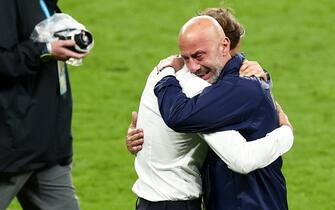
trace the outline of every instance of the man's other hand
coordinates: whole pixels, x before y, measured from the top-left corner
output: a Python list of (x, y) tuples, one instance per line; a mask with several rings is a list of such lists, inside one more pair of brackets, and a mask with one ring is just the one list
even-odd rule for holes
[(132, 120), (128, 129), (127, 135), (126, 138), (126, 144), (127, 148), (130, 153), (135, 154), (142, 149), (142, 146), (144, 142), (143, 137), (144, 136), (143, 129), (137, 128), (136, 129), (137, 119), (137, 112), (133, 111), (135, 112), (132, 112)]
[(178, 55), (173, 55), (161, 60), (157, 66), (155, 67), (159, 73), (161, 71), (165, 68), (168, 67), (172, 67), (175, 71), (176, 72), (180, 70), (184, 66), (184, 62), (182, 58)]

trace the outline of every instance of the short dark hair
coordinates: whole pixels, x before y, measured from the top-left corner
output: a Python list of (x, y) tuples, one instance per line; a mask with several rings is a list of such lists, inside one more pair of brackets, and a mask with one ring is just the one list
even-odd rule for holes
[(198, 13), (198, 15), (205, 15), (210, 16), (216, 19), (223, 29), (225, 33), (225, 35), (229, 38), (231, 45), (230, 44), (230, 49), (234, 49), (237, 45), (240, 40), (240, 38), (244, 35), (245, 31), (244, 27), (237, 21), (235, 17), (232, 13), (232, 10), (227, 8), (208, 8)]

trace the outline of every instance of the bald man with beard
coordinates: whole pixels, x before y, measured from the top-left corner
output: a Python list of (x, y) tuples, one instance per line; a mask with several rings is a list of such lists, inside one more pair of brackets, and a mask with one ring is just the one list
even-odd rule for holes
[[(221, 131), (236, 130), (248, 141), (252, 141), (266, 135), (269, 132), (279, 127), (277, 114), (274, 102), (271, 95), (269, 87), (265, 86), (258, 78), (247, 78), (239, 77), (239, 69), (243, 62), (244, 58), (240, 53), (232, 57), (229, 52), (230, 43), (219, 24), (212, 18), (208, 16), (198, 16), (188, 21), (182, 28), (179, 35), (179, 45), (182, 58), (189, 70), (194, 74), (212, 84), (196, 96), (189, 98), (184, 94), (178, 81), (175, 77), (175, 71), (180, 70), (180, 65), (172, 65), (173, 68), (163, 68), (160, 74), (164, 76), (156, 85), (154, 90), (162, 118), (167, 125), (175, 131), (187, 133), (209, 133)], [(232, 209), (255, 210), (288, 210), (285, 179), (282, 173), (282, 158), (280, 157), (266, 167), (244, 174), (236, 173), (227, 166), (215, 152), (210, 150), (207, 157), (205, 185), (207, 189), (206, 198), (206, 207), (210, 210)]]

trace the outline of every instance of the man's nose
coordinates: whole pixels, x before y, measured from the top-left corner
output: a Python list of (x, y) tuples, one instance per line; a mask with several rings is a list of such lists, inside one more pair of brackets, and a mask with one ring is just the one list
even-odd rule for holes
[(201, 67), (199, 63), (196, 61), (192, 59), (190, 59), (187, 66), (191, 73), (193, 73), (197, 72), (200, 68)]

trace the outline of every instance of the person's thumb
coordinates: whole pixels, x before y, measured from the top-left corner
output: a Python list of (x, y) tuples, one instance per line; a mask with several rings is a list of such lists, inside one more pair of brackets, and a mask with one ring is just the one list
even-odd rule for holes
[(138, 115), (136, 111), (133, 111), (132, 114), (132, 121), (130, 127), (132, 128), (136, 128), (137, 123), (137, 119)]

